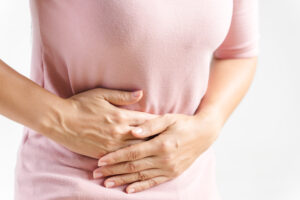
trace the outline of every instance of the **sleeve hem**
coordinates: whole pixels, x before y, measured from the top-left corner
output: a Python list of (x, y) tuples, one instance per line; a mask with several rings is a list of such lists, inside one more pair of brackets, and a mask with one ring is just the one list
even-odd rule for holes
[(260, 52), (258, 48), (253, 48), (251, 49), (235, 50), (219, 51), (214, 53), (213, 55), (215, 58), (222, 59), (239, 58), (247, 58), (254, 57), (258, 56)]

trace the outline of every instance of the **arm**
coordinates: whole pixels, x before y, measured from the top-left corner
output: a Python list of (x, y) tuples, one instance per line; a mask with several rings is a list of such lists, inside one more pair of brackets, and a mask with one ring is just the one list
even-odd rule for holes
[(145, 120), (157, 117), (151, 114), (123, 109), (117, 107), (111, 104), (124, 105), (134, 103), (140, 100), (142, 96), (140, 91), (136, 93), (126, 91), (97, 88), (82, 92), (65, 99), (54, 94), (41, 87), (37, 84), (19, 73), (0, 60), (0, 113), (10, 119), (26, 126), (64, 146), (73, 152), (93, 158), (98, 158), (105, 153), (133, 144), (143, 141), (135, 138), (129, 134), (126, 134), (131, 128), (130, 124), (139, 124), (144, 122)]
[(6, 117), (39, 132), (43, 133), (47, 126), (49, 115), (59, 111), (58, 110), (59, 107), (63, 106), (64, 102), (61, 98), (55, 95), (44, 89), (34, 82), (16, 71), (5, 63), (0, 59), (0, 113)]
[(257, 57), (252, 57), (250, 58), (228, 59), (221, 59), (213, 58), (212, 62), (211, 67), (210, 77), (207, 91), (200, 104), (197, 110), (195, 115), (200, 119), (203, 114), (215, 118), (218, 123), (219, 121), (219, 126), (222, 127), (231, 114), (240, 102), (246, 93), (252, 82), (255, 73), (257, 61)]

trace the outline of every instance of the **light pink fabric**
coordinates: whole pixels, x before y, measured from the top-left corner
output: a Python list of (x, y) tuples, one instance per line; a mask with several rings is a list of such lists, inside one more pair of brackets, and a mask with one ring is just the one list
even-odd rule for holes
[[(239, 58), (256, 56), (258, 52), (258, 43), (257, 0), (175, 0), (171, 1), (153, 0), (30, 0), (32, 17), (33, 39), (31, 78), (44, 88), (62, 97), (68, 97), (79, 92), (98, 87), (127, 90), (144, 89), (144, 97), (140, 102), (123, 108), (158, 114), (169, 113), (181, 113), (193, 115), (206, 91), (209, 74), (209, 64), (213, 54), (219, 58)], [(108, 189), (101, 185), (103, 179), (94, 180), (91, 172), (97, 167), (97, 160), (76, 154), (33, 130), (24, 126), (24, 137), (20, 145), (16, 168), (15, 199), (22, 200), (70, 199), (103, 200), (215, 200), (219, 198), (215, 174), (215, 155), (212, 147), (201, 155), (185, 172), (175, 179), (139, 193), (127, 194), (123, 192), (124, 186)]]

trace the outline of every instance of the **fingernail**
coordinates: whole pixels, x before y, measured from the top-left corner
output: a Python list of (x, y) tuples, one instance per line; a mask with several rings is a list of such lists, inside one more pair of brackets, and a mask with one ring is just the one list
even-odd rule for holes
[(97, 171), (93, 171), (93, 177), (96, 178), (101, 178), (103, 175), (101, 172)]
[(139, 127), (138, 127), (134, 129), (133, 128), (133, 132), (137, 134), (142, 135), (143, 129)]
[(136, 191), (135, 190), (134, 188), (130, 188), (128, 191), (128, 193), (132, 193)]
[(107, 163), (102, 161), (98, 161), (98, 166), (103, 166), (107, 165)]
[(106, 188), (107, 187), (111, 187), (115, 185), (115, 183), (113, 181), (109, 181), (105, 183)]
[(142, 91), (136, 91), (132, 93), (132, 96), (135, 97), (139, 97), (140, 96), (140, 92)]

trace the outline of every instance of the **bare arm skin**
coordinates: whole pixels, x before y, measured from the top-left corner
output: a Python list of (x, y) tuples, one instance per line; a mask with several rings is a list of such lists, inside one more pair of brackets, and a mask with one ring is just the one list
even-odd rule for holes
[(210, 76), (207, 92), (202, 100), (197, 112), (195, 114), (201, 116), (202, 112), (211, 113), (217, 117), (218, 117), (222, 127), (226, 121), (245, 95), (249, 88), (251, 84), (255, 74), (257, 63), (258, 57), (254, 57), (250, 58), (230, 59), (214, 59), (212, 60)]
[(136, 125), (142, 124), (145, 120), (154, 118), (156, 115), (136, 111), (132, 111), (116, 107), (115, 105), (126, 105), (134, 103), (140, 100), (143, 92), (139, 91), (137, 96), (133, 96), (133, 92), (122, 91), (97, 88), (80, 93), (66, 99), (55, 95), (51, 93), (34, 82), (16, 71), (1, 60), (0, 61), (0, 113), (10, 119), (28, 127), (64, 146), (70, 150), (79, 154), (94, 158), (99, 158), (106, 153), (112, 151), (140, 142), (145, 141), (145, 139), (137, 139), (128, 132)]
[[(170, 180), (178, 176), (184, 171), (206, 150), (211, 146), (218, 137), (220, 131), (226, 121), (245, 95), (252, 82), (256, 69), (257, 57), (233, 59), (213, 59), (208, 87), (207, 91), (200, 104), (195, 115), (191, 116), (180, 114), (167, 114), (157, 118), (147, 121), (131, 132), (138, 138), (142, 138), (155, 135), (158, 135), (152, 139), (139, 144), (132, 145), (108, 154), (99, 159), (98, 166), (101, 166), (93, 171), (94, 178), (110, 176), (106, 178), (104, 183), (106, 187), (112, 187), (129, 184), (125, 189), (128, 193), (141, 191)], [(134, 131), (140, 129), (140, 134)]]
[(46, 125), (47, 114), (53, 113), (54, 109), (59, 107), (64, 106), (64, 101), (59, 97), (42, 88), (37, 84), (21, 74), (16, 71), (5, 63), (0, 59), (0, 113), (10, 119), (24, 125), (37, 131), (41, 131), (45, 129)]

